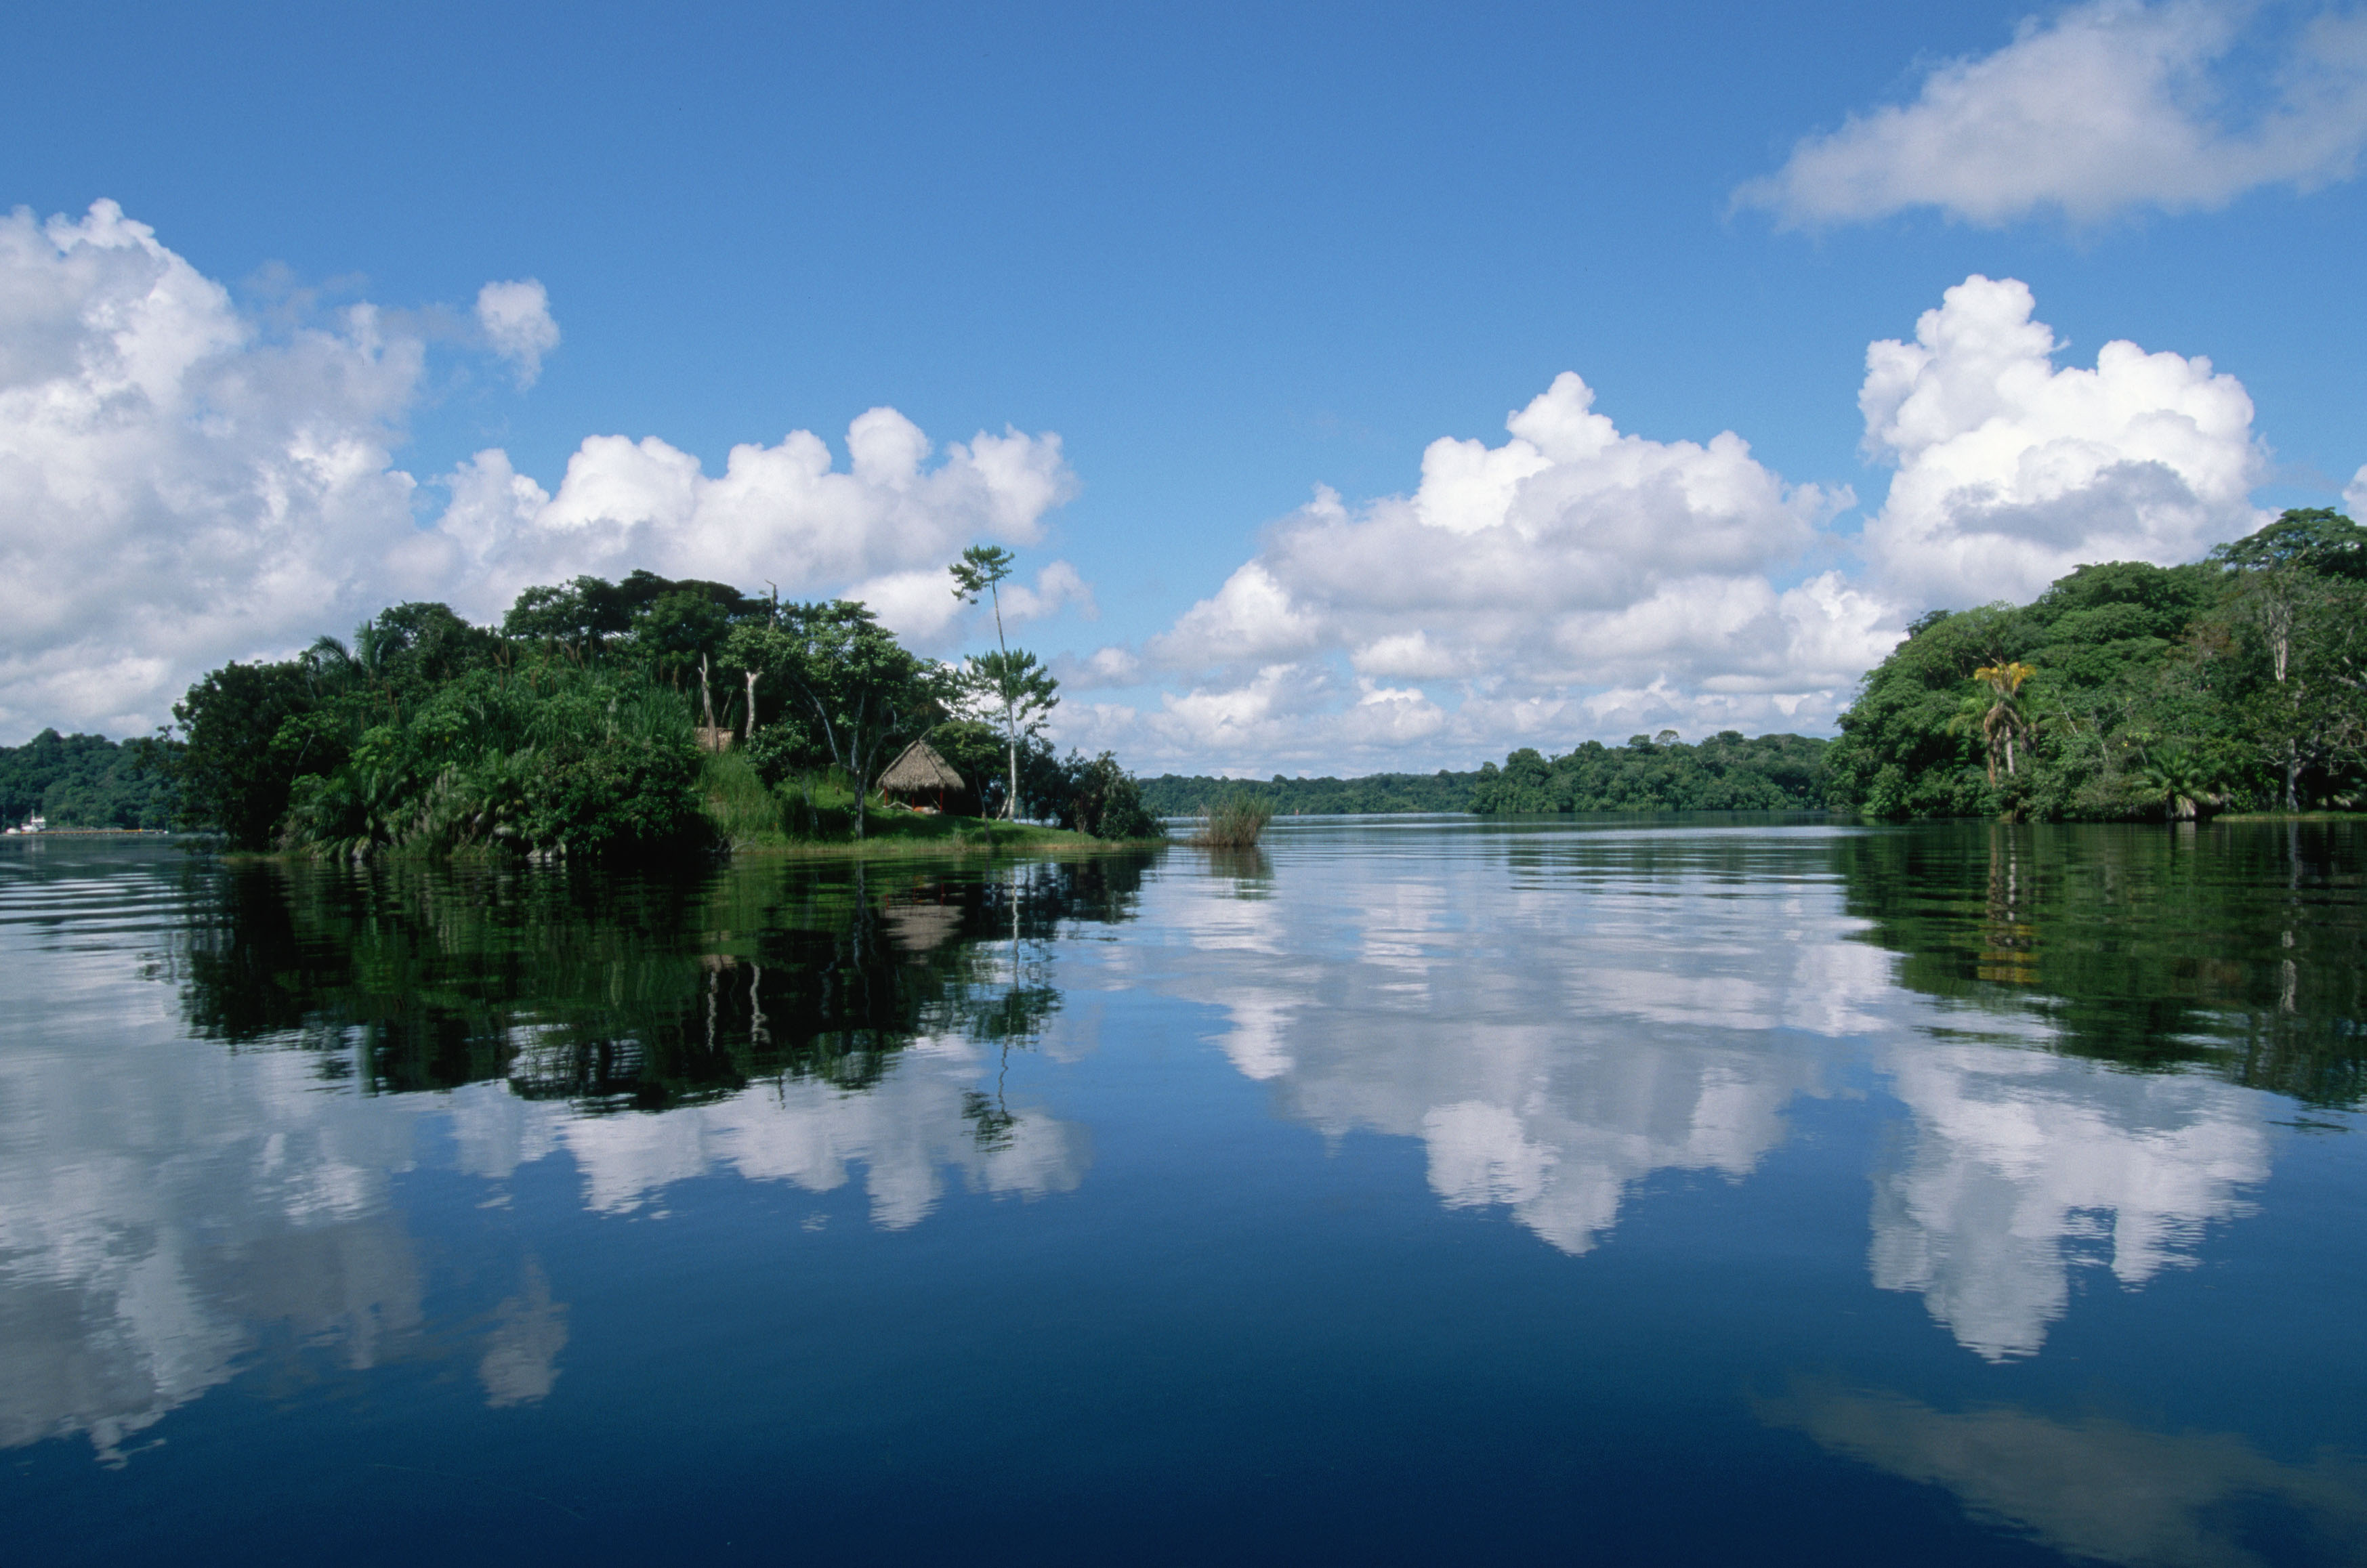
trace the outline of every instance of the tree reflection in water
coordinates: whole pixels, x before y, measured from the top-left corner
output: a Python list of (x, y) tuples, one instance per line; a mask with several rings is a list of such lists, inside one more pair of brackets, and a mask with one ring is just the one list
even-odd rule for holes
[[(354, 1370), (441, 1353), (425, 1328), (426, 1269), (391, 1196), (428, 1127), (447, 1133), (459, 1169), (495, 1180), (564, 1149), (595, 1211), (632, 1211), (674, 1181), (721, 1168), (825, 1191), (863, 1161), (876, 1222), (899, 1228), (928, 1213), (950, 1166), (980, 1190), (1032, 1194), (1074, 1187), (1088, 1157), (1083, 1130), (1010, 1101), (1002, 1072), (982, 1091), (980, 1051), (1028, 1049), (1042, 1041), (1059, 1006), (1039, 953), (1055, 931), (1132, 918), (1143, 874), (1138, 859), (901, 871), (745, 863), (676, 877), (436, 866), (182, 865), (130, 888), (175, 909), (148, 973), (177, 984), (187, 1034), (140, 1011), (141, 991), (93, 993), (126, 1013), (69, 1027), (70, 1051), (0, 1057), (0, 1085), (20, 1109), (0, 1166), (0, 1448), (78, 1433), (117, 1463), (164, 1415), (222, 1382), (264, 1346), (297, 1378), (316, 1353)], [(540, 1402), (559, 1380), (570, 1311), (530, 1251), (495, 1288), (474, 1367), (486, 1403), (497, 1407)]]
[(1870, 922), (1864, 939), (1901, 954), (1900, 984), (1964, 1009), (2038, 1023), (2050, 1049), (2144, 1071), (2201, 1064), (2231, 1082), (2327, 1106), (2359, 1106), (2367, 1093), (2367, 923), (2359, 866), (2367, 838), (2354, 822), (2221, 823), (2203, 827), (1944, 825), (1841, 837), (1834, 846), (1849, 912)]
[(1131, 919), (1143, 874), (1138, 857), (1102, 857), (1087, 861), (888, 872), (862, 865), (735, 864), (689, 877), (582, 870), (557, 876), (494, 867), (260, 865), (232, 872), (179, 958), (191, 1032), (237, 1044), (300, 1044), (316, 1054), (320, 1073), (377, 1093), (401, 1093), (503, 1080), (522, 1099), (567, 1100), (583, 1110), (658, 1109), (719, 1100), (759, 1080), (813, 1080), (853, 1091), (873, 1088), (897, 1055), (919, 1039), (957, 1036), (1002, 1047), (1032, 1043), (1059, 1007), (1058, 993), (1018, 951), (1070, 924)]

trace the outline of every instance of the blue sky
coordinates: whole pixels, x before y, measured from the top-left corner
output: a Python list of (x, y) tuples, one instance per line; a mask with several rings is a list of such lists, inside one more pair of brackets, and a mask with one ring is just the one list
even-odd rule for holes
[[(415, 592), (490, 615), (522, 581), (640, 564), (815, 594), (860, 589), (933, 652), (976, 643), (914, 586), (947, 544), (1002, 537), (1046, 581), (1023, 637), (1069, 673), (1060, 735), (1148, 769), (1344, 772), (1446, 765), (1651, 727), (1828, 729), (1855, 675), (1920, 608), (2024, 591), (2099, 552), (2184, 559), (2287, 504), (2336, 504), (2367, 458), (2357, 287), (2367, 27), (2339, 6), (1997, 6), (997, 7), (56, 7), (9, 21), (4, 204), (22, 209), (0, 293), (0, 548), (17, 567), (1, 597), (0, 729), (146, 728), (197, 670), (297, 645)], [(850, 422), (893, 409), (866, 481), (708, 491), (736, 446), (811, 431), (846, 470)], [(1507, 449), (1506, 422), (1570, 371), (1593, 393), (1539, 410), (1528, 450), (1425, 485), (1424, 453), (1443, 437)], [(1895, 439), (1868, 441), (1868, 350), (1946, 306), (1922, 366), (1900, 370)], [(166, 367), (133, 373), (121, 322), (137, 300), (177, 299)], [(2116, 339), (2157, 355), (2087, 386), (2044, 381)], [(489, 282), (541, 288), (506, 330), (477, 306)], [(107, 585), (96, 546), (153, 569)]]

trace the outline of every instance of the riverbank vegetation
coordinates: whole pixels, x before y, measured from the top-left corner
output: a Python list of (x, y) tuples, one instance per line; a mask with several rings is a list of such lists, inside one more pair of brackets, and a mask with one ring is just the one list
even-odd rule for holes
[(2193, 818), (2224, 810), (2350, 809), (2367, 796), (2367, 530), (2330, 510), (2294, 511), (2198, 563), (2169, 568), (2127, 562), (2087, 566), (2056, 581), (2033, 603), (1928, 615), (1865, 680), (1829, 754), (1832, 804), (1886, 818), (1994, 816), (2016, 819)]
[(1472, 790), (1470, 810), (1486, 814), (1557, 812), (1614, 813), (1818, 810), (1827, 807), (1827, 741), (1788, 734), (1748, 738), (1728, 730), (1696, 744), (1685, 744), (1674, 730), (1635, 736), (1620, 748), (1589, 740), (1563, 756), (1548, 758), (1532, 748), (1513, 751), (1501, 768), (1484, 765)]
[(1193, 775), (1165, 774), (1140, 782), (1144, 803), (1155, 815), (1167, 818), (1192, 818), (1239, 793), (1248, 791), (1269, 802), (1279, 816), (1422, 812), (1468, 812), (1477, 773), (1440, 771), (1433, 773), (1383, 773), (1343, 779), (1331, 776), (1308, 779), (1277, 775), (1264, 782)]
[[(358, 628), (350, 645), (324, 636), (295, 660), (228, 665), (199, 681), (175, 710), (177, 733), (161, 745), (184, 825), (219, 830), (235, 848), (343, 856), (373, 852), (573, 854), (864, 840), (885, 826), (899, 839), (960, 840), (959, 819), (1036, 818), (1096, 839), (1155, 837), (1136, 783), (1111, 756), (1058, 758), (1026, 722), (1054, 701), (1048, 676), (1029, 682), (1032, 704), (1015, 721), (1005, 693), (973, 668), (946, 665), (911, 653), (859, 603), (785, 604), (721, 584), (636, 572), (619, 583), (590, 577), (524, 592), (498, 627), (473, 626), (442, 604), (398, 604)], [(910, 745), (936, 744), (971, 789), (929, 805), (948, 825), (881, 795), (880, 776)], [(1004, 832), (971, 831), (978, 847), (1009, 847), (1028, 836), (1014, 820)]]
[(1260, 795), (1243, 792), (1222, 798), (1198, 814), (1198, 825), (1188, 842), (1202, 847), (1229, 850), (1244, 850), (1255, 847), (1274, 813), (1271, 801)]
[(18, 826), (38, 814), (54, 828), (96, 829), (163, 829), (171, 826), (176, 804), (175, 790), (164, 764), (166, 755), (154, 740), (136, 739), (119, 743), (91, 734), (62, 735), (47, 728), (22, 746), (0, 748), (0, 825)]

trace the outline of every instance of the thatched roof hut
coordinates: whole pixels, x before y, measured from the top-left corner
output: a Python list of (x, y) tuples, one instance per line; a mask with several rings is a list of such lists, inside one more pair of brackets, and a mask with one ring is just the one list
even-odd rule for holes
[(942, 811), (950, 797), (968, 793), (966, 782), (925, 740), (916, 740), (880, 775), (878, 784), (882, 793), (914, 802), (928, 801)]

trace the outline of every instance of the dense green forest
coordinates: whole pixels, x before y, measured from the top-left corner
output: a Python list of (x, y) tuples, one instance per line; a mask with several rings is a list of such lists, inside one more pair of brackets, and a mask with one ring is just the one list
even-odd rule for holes
[(175, 792), (164, 763), (167, 758), (154, 740), (136, 739), (119, 744), (95, 735), (62, 736), (47, 728), (21, 747), (0, 747), (0, 825), (17, 826), (38, 813), (53, 828), (162, 829), (170, 826), (175, 810)]
[[(913, 739), (930, 737), (973, 788), (947, 805), (993, 816), (1004, 807), (1014, 772), (1021, 790), (1016, 814), (1115, 839), (1156, 832), (1130, 776), (1110, 758), (1055, 757), (1036, 731), (1052, 701), (1051, 682), (1016, 652), (984, 675), (912, 655), (858, 603), (785, 604), (720, 584), (635, 572), (619, 583), (590, 577), (522, 592), (498, 628), (472, 626), (440, 603), (395, 605), (357, 629), (350, 644), (325, 636), (294, 660), (229, 665), (207, 674), (175, 708), (177, 735), (164, 745), (183, 825), (220, 830), (237, 847), (345, 855), (379, 851), (579, 852), (865, 836), (882, 806), (875, 788), (883, 772)], [(1036, 705), (1025, 722), (1013, 721), (993, 671), (1014, 670)]]
[(1832, 804), (1887, 818), (1991, 816), (2020, 819), (2191, 818), (2224, 809), (2351, 808), (2367, 791), (2367, 531), (2330, 510), (2297, 511), (2193, 564), (2169, 568), (2126, 562), (2080, 567), (2026, 606), (1999, 604), (1924, 616), (1905, 642), (1867, 676), (1829, 754)]
[(1145, 805), (1161, 817), (1193, 816), (1224, 800), (1245, 795), (1268, 802), (1277, 815), (1365, 814), (1400, 812), (1463, 812), (1470, 810), (1470, 791), (1478, 774), (1441, 771), (1432, 774), (1383, 773), (1345, 779), (1331, 777), (1293, 779), (1279, 774), (1264, 782), (1168, 774), (1141, 782)]
[(1502, 769), (1484, 764), (1472, 789), (1470, 810), (1484, 813), (1815, 810), (1826, 807), (1826, 740), (1784, 734), (1749, 738), (1730, 729), (1693, 746), (1666, 729), (1654, 736), (1637, 735), (1617, 749), (1591, 740), (1555, 759), (1525, 747), (1511, 754)]
[(1380, 773), (1345, 779), (1277, 777), (1264, 782), (1169, 774), (1142, 782), (1143, 797), (1153, 811), (1164, 816), (1193, 815), (1223, 799), (1242, 796), (1266, 801), (1278, 815), (1435, 812), (1516, 813), (1819, 809), (1824, 804), (1823, 740), (1783, 734), (1749, 739), (1731, 730), (1694, 746), (1664, 730), (1659, 737), (1637, 736), (1619, 749), (1587, 741), (1564, 757), (1548, 758), (1532, 748), (1514, 751), (1501, 769), (1490, 761), (1476, 773)]

